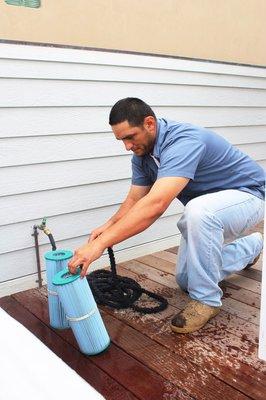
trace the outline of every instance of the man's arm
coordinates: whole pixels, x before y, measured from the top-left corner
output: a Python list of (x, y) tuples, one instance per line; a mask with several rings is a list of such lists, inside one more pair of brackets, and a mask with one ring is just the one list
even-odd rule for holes
[(100, 235), (107, 229), (109, 228), (123, 217), (136, 203), (150, 191), (151, 186), (140, 186), (132, 185), (125, 200), (124, 201), (121, 205), (117, 212), (105, 223), (92, 231), (88, 242), (90, 243), (94, 240)]
[(189, 179), (181, 177), (165, 177), (157, 180), (148, 193), (134, 204), (126, 214), (123, 214), (120, 219), (107, 229), (98, 237), (92, 242), (83, 246), (75, 252), (74, 257), (69, 264), (70, 272), (74, 273), (77, 267), (82, 264), (83, 265), (82, 269), (81, 276), (85, 276), (87, 270), (90, 264), (95, 260), (100, 257), (104, 250), (109, 247), (145, 230), (147, 228), (162, 215), (172, 201), (184, 188), (188, 184)]

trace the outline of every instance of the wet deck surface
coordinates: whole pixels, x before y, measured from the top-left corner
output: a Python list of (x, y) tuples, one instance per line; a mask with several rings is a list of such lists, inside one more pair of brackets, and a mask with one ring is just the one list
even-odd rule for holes
[[(104, 307), (101, 308), (103, 318), (113, 343), (108, 351), (95, 357), (86, 357), (80, 351), (70, 330), (61, 331), (50, 329), (48, 319), (46, 287), (25, 291), (0, 299), (0, 306), (26, 327), (108, 400), (143, 399), (141, 400), (210, 399), (232, 400), (237, 399), (266, 399), (266, 362), (260, 361), (257, 356), (259, 325), (260, 287), (262, 262), (261, 258), (254, 267), (231, 277), (223, 283), (224, 294), (222, 311), (201, 330), (192, 334), (178, 335), (171, 332), (169, 325), (171, 318), (188, 303), (188, 296), (178, 289), (175, 282), (174, 271), (177, 248), (173, 248), (118, 265), (118, 274), (134, 278), (145, 288), (166, 296), (170, 304), (164, 312), (152, 315), (141, 315), (130, 310), (115, 311)], [(258, 229), (262, 231), (262, 223)]]

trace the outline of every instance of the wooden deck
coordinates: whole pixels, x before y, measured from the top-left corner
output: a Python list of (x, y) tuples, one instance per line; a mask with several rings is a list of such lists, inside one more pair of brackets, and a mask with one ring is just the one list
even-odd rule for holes
[(140, 399), (145, 400), (162, 400), (219, 399), (223, 400), (240, 399), (266, 399), (266, 363), (259, 360), (257, 356), (259, 325), (260, 287), (262, 259), (251, 269), (232, 276), (222, 284), (224, 294), (222, 311), (201, 330), (192, 334), (180, 335), (172, 333), (169, 327), (169, 320), (188, 302), (188, 296), (177, 288), (173, 274), (177, 248), (173, 248), (121, 264), (117, 273), (135, 278), (143, 287), (161, 294), (168, 298), (169, 306), (163, 313), (152, 315), (141, 315), (128, 310), (116, 311), (102, 307), (102, 315), (112, 340), (112, 344), (108, 351), (98, 356), (87, 357), (80, 352), (73, 336), (71, 330), (60, 331), (51, 329), (48, 322), (47, 299), (46, 288), (29, 290), (0, 299), (0, 306), (25, 326), (107, 399), (114, 400)]

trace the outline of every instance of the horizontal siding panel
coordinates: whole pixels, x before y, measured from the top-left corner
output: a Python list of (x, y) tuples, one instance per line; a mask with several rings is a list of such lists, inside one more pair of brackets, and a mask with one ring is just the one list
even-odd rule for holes
[(238, 126), (230, 127), (219, 127), (213, 128), (213, 131), (222, 136), (234, 145), (246, 144), (251, 143), (257, 143), (266, 142), (266, 125), (262, 126), (248, 126), (236, 127)]
[[(110, 132), (110, 127), (108, 123), (110, 107), (48, 107), (38, 108), (0, 108), (0, 138), (20, 137), (29, 136), (64, 135), (80, 133), (95, 133)], [(154, 111), (158, 117), (164, 117), (183, 122), (188, 122), (208, 127), (245, 126), (266, 125), (266, 108), (248, 108), (214, 107), (210, 104), (206, 107), (170, 107), (162, 106), (154, 107)]]
[(6, 44), (2, 43), (0, 46), (2, 59), (19, 59), (23, 60), (68, 62), (73, 63), (96, 64), (120, 66), (126, 66), (148, 68), (152, 65), (154, 68), (170, 70), (199, 71), (211, 73), (216, 73), (246, 76), (266, 77), (266, 68), (262, 68), (221, 63), (209, 62), (205, 62), (194, 60), (187, 60), (170, 57), (160, 57), (144, 55), (126, 54), (117, 52), (97, 51), (50, 47), (32, 46), (26, 45)]
[(115, 139), (114, 135), (110, 134), (104, 137), (100, 136), (96, 137), (89, 134), (82, 134), (84, 135), (52, 136), (37, 137), (15, 138), (6, 138), (3, 142), (1, 149), (2, 156), (0, 159), (0, 167), (15, 165), (22, 165), (60, 161), (84, 159), (107, 157), (127, 154), (122, 142)]
[(91, 184), (93, 183), (125, 179), (131, 178), (131, 155), (126, 156), (101, 158), (63, 162), (57, 163), (29, 165), (25, 166), (0, 168), (0, 177), (1, 187), (0, 196), (12, 195), (52, 189)]
[(258, 162), (262, 167), (263, 169), (264, 167), (265, 173), (265, 179), (266, 177), (266, 160), (259, 160)]
[(129, 96), (141, 98), (149, 104), (153, 106), (157, 106), (162, 104), (170, 106), (207, 106), (211, 104), (213, 106), (233, 106), (266, 107), (266, 90), (256, 89), (212, 87), (190, 86), (180, 85), (133, 83), (102, 82), (70, 81), (46, 80), (18, 79), (7, 79), (1, 78), (0, 106), (2, 107), (71, 106), (111, 106), (119, 99)]
[(0, 197), (0, 226), (2, 225), (36, 219), (41, 219), (45, 216), (51, 216), (97, 208), (121, 203), (125, 197), (128, 191), (130, 182), (129, 180), (114, 181), (61, 189), (49, 190), (33, 193), (23, 194), (12, 196)]
[(182, 122), (188, 122), (202, 126), (213, 128), (218, 127), (225, 127), (229, 126), (233, 127), (238, 126), (247, 126), (266, 125), (265, 121), (266, 117), (266, 108), (248, 108), (216, 107), (212, 107), (210, 102), (209, 107), (170, 107), (160, 107), (157, 114), (159, 116), (168, 118)]
[[(37, 282), (38, 278), (38, 277), (37, 273), (29, 275), (25, 276), (24, 276), (20, 278), (14, 279), (0, 283), (0, 298), (6, 296), (11, 295), (15, 293), (27, 290), (30, 288), (37, 288), (38, 286)], [(45, 273), (42, 274), (43, 280), (42, 282), (44, 286), (47, 282), (46, 280)]]
[(265, 160), (266, 158), (266, 142), (262, 143), (246, 144), (244, 144), (239, 146), (240, 150), (241, 150), (247, 154), (252, 158), (256, 160)]
[(4, 138), (16, 136), (32, 136), (61, 134), (63, 135), (77, 133), (110, 132), (110, 127), (108, 123), (110, 109), (109, 107), (82, 107), (63, 107), (55, 108), (51, 107), (37, 108), (0, 108), (0, 137)]
[[(114, 205), (90, 210), (51, 217), (47, 221), (47, 225), (53, 234), (56, 241), (60, 242), (66, 240), (70, 237), (74, 238), (89, 235), (92, 230), (106, 222), (118, 209), (120, 205)], [(32, 247), (34, 243), (34, 239), (31, 235), (33, 231), (33, 226), (41, 224), (41, 219), (3, 226), (0, 228), (0, 254), (17, 251)], [(175, 217), (183, 211), (183, 205), (178, 201), (174, 201), (168, 208), (162, 216), (175, 216)], [(40, 245), (44, 245), (49, 243), (47, 236), (43, 233), (41, 231), (38, 238)]]
[[(77, 141), (68, 137), (25, 138), (23, 145), (19, 144), (22, 138), (19, 139), (15, 146), (8, 145), (8, 140), (5, 141), (3, 148), (5, 156), (3, 161), (5, 165), (12, 166), (0, 168), (0, 176), (1, 188), (0, 197), (15, 194), (19, 194), (59, 188), (83, 185), (100, 182), (124, 179), (129, 179), (131, 176), (131, 154), (125, 154), (124, 148), (119, 146), (120, 156), (113, 157), (104, 157), (104, 155), (109, 155), (108, 150), (102, 155), (103, 148), (100, 146), (97, 154), (103, 156), (98, 158), (90, 159), (86, 151), (92, 149), (87, 145), (91, 142), (86, 138), (85, 142), (77, 134)], [(240, 149), (258, 160), (266, 159), (266, 142), (262, 143), (265, 138), (265, 127), (260, 127), (246, 128), (222, 128), (214, 130), (218, 133), (221, 134)], [(57, 146), (60, 148), (64, 147), (64, 153), (49, 154), (50, 149), (52, 153)], [(27, 154), (26, 149), (30, 150), (32, 155), (29, 161)], [(73, 161), (62, 161), (63, 159), (77, 158)], [(42, 150), (41, 160), (38, 152), (40, 147)], [(110, 154), (115, 150), (110, 146)], [(77, 146), (71, 146), (72, 141)], [(63, 162), (54, 162), (50, 163), (50, 161), (61, 161)], [(30, 162), (34, 164), (23, 165)], [(78, 155), (83, 158), (78, 160)], [(42, 164), (35, 164), (34, 163), (42, 162)], [(117, 140), (113, 140), (115, 145)], [(18, 166), (20, 162), (23, 166)], [(12, 139), (11, 142), (17, 141)], [(258, 146), (254, 146), (256, 142)]]
[[(70, 135), (30, 137), (6, 138), (3, 142), (0, 152), (0, 167), (17, 166), (31, 164), (47, 163), (63, 161), (99, 158), (99, 161), (91, 162), (91, 166), (88, 164), (87, 168), (94, 169), (94, 166), (101, 168), (100, 164), (103, 157), (110, 157), (109, 163), (116, 159), (112, 156), (125, 156), (129, 154), (125, 149), (122, 141), (117, 141), (112, 133), (106, 134), (84, 134)], [(256, 126), (254, 127), (234, 127), (212, 128), (213, 131), (223, 136), (233, 144), (238, 145), (246, 143), (258, 143), (266, 141), (266, 126)], [(63, 164), (67, 167), (75, 167), (76, 164)], [(47, 166), (49, 176), (49, 169), (55, 169), (57, 166)], [(20, 171), (27, 174), (27, 169), (25, 168)], [(60, 172), (64, 166), (58, 166)], [(10, 174), (12, 180), (12, 171)]]
[(2, 59), (1, 64), (0, 77), (5, 78), (46, 79), (68, 80), (99, 81), (134, 82), (150, 83), (173, 84), (232, 87), (253, 88), (266, 89), (266, 79), (261, 77), (253, 77), (197, 72), (135, 67), (125, 67), (108, 65), (72, 63), (65, 63), (38, 61), (34, 62), (27, 60), (18, 60)]
[[(8, 268), (0, 268), (0, 282), (7, 280), (16, 278), (36, 272), (36, 262), (34, 250), (33, 248), (29, 249), (26, 249), (19, 252), (6, 253), (1, 255), (1, 262), (3, 266), (8, 266)], [(120, 250), (141, 244), (150, 242), (152, 237), (153, 241), (158, 240), (163, 237), (167, 237), (179, 234), (176, 226), (177, 216), (166, 216), (157, 221), (145, 231), (115, 246), (114, 250)], [(61, 241), (57, 241), (57, 247), (63, 249), (74, 249), (82, 245), (87, 240), (87, 236)], [(44, 265), (43, 256), (46, 251), (50, 250), (50, 245), (40, 246), (40, 253), (42, 261), (42, 269), (44, 269)]]

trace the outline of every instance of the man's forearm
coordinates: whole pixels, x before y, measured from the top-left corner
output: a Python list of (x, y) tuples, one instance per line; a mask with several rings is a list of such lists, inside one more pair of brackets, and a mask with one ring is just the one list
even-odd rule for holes
[(129, 212), (129, 211), (135, 204), (149, 193), (151, 187), (149, 186), (141, 186), (131, 185), (131, 187), (128, 194), (126, 198), (121, 205), (118, 211), (109, 219), (110, 225), (112, 225), (117, 222)]
[(118, 210), (108, 221), (114, 224), (120, 220), (125, 214), (127, 214), (130, 209), (135, 205), (136, 201), (135, 201), (131, 199), (126, 199), (121, 205)]
[(84, 277), (90, 264), (101, 256), (106, 248), (111, 246), (139, 233), (143, 231), (147, 228), (157, 219), (162, 215), (172, 201), (189, 182), (189, 178), (175, 177), (165, 177), (157, 180), (151, 188), (147, 187), (140, 190), (136, 187), (132, 187), (131, 194), (127, 197), (136, 203), (132, 206), (129, 202), (126, 212), (124, 213), (125, 209), (121, 206), (121, 213), (118, 212), (118, 217), (121, 217), (116, 222), (109, 226), (97, 235), (93, 240), (76, 250), (73, 258), (69, 263), (69, 271), (74, 274), (78, 266), (82, 264), (81, 276)]
[(163, 212), (162, 205), (158, 202), (152, 202), (146, 197), (145, 197), (136, 203), (122, 216), (111, 226), (97, 239), (101, 242), (102, 247), (105, 248), (109, 247), (143, 231), (147, 228), (157, 219), (158, 219)]

